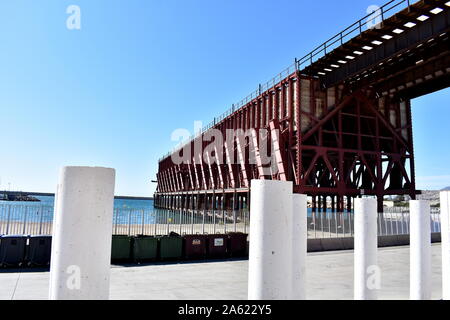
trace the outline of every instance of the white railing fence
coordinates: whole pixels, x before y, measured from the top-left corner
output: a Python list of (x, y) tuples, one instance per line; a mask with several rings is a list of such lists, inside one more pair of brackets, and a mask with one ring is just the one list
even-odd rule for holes
[[(126, 208), (115, 208), (113, 219), (113, 234), (122, 235), (168, 235), (173, 232), (181, 235), (203, 233), (211, 234), (235, 232), (249, 233), (249, 213), (247, 209), (232, 211), (214, 210), (216, 211), (169, 210), (149, 208), (136, 209)], [(0, 235), (15, 235), (19, 234), (34, 235), (48, 235), (52, 234), (53, 207), (33, 204), (0, 204)], [(309, 209), (308, 216), (308, 238), (313, 239), (353, 237), (354, 233), (354, 212), (349, 213), (325, 212), (313, 212)], [(378, 232), (379, 236), (404, 235), (409, 234), (410, 219), (409, 218), (409, 207), (386, 208), (383, 213), (378, 213)], [(440, 208), (432, 208), (430, 225), (432, 234), (440, 232)]]

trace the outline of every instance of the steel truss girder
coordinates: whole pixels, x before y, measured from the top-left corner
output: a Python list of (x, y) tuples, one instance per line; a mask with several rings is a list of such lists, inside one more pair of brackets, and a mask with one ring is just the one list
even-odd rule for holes
[[(412, 127), (410, 117), (410, 103), (406, 101), (406, 109), (403, 115), (405, 123), (402, 127), (397, 121), (393, 124), (393, 114), (400, 115), (401, 109), (398, 102), (390, 102), (389, 109), (390, 120), (378, 110), (376, 98), (368, 97), (370, 92), (359, 91), (347, 97), (325, 117), (320, 121), (305, 135), (299, 147), (302, 154), (302, 164), (300, 184), (295, 185), (295, 191), (312, 195), (336, 195), (343, 196), (347, 195), (358, 196), (362, 193), (382, 197), (389, 194), (407, 194), (414, 198), (416, 194), (413, 165)], [(332, 131), (324, 130), (337, 124), (339, 129), (333, 133), (335, 139), (325, 139), (324, 135)], [(343, 127), (343, 114), (347, 117), (352, 116), (354, 121), (353, 126)], [(383, 139), (389, 139), (390, 148), (384, 149), (387, 144), (383, 143), (383, 150), (380, 142), (380, 132), (384, 134)], [(371, 139), (373, 148), (366, 150), (362, 142), (363, 137), (368, 144)], [(348, 143), (345, 138), (355, 140), (354, 148), (345, 148)], [(402, 130), (408, 130), (406, 139), (398, 133)], [(362, 133), (370, 130), (375, 133), (371, 136)], [(349, 136), (349, 131), (357, 130), (354, 136)], [(315, 141), (322, 141), (323, 145), (317, 145)], [(408, 169), (404, 164), (410, 160)], [(390, 187), (385, 185), (390, 178)], [(392, 174), (395, 167), (396, 173), (394, 178)], [(360, 123), (364, 120), (364, 126)], [(346, 125), (352, 124), (347, 121)]]

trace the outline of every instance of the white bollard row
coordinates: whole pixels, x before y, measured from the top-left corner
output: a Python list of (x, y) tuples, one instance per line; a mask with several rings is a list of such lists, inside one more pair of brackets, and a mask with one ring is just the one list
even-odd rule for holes
[(359, 199), (355, 199), (354, 230), (354, 300), (373, 300), (377, 299), (377, 293), (380, 287), (380, 272), (378, 267), (377, 258), (378, 237), (377, 236), (377, 203), (376, 199), (368, 198), (363, 198)]
[[(411, 252), (410, 257), (410, 298), (413, 300), (430, 300), (432, 295), (431, 270), (432, 270), (431, 259), (431, 230), (430, 225), (431, 217), (431, 213), (429, 201), (418, 201), (412, 200), (410, 203), (410, 241)], [(445, 191), (440, 193), (440, 201), (441, 209), (440, 214), (441, 236), (442, 260), (442, 296), (444, 300), (450, 300), (450, 191)]]
[[(248, 298), (252, 300), (269, 299), (305, 299), (307, 236), (307, 196), (292, 194), (292, 182), (253, 180), (251, 190), (251, 218), (250, 227), (251, 233), (249, 267)], [(378, 265), (377, 256), (378, 245), (377, 200), (372, 198), (355, 199), (354, 238), (354, 300), (376, 300), (381, 286), (381, 271)], [(410, 296), (411, 300), (431, 300), (431, 250), (430, 205), (428, 201), (412, 200), (410, 206)], [(441, 197), (441, 216), (443, 271), (443, 287), (444, 299), (450, 299), (450, 192), (442, 192)]]
[(290, 298), (293, 300), (306, 300), (306, 269), (307, 247), (307, 195), (293, 194), (293, 212), (292, 235), (292, 264), (291, 262), (292, 270), (292, 295)]
[(106, 168), (76, 167), (64, 167), (61, 172), (55, 199), (55, 210), (53, 228), (53, 236), (51, 257), (49, 298), (53, 300), (105, 300), (109, 298), (110, 268), (113, 210), (115, 178), (115, 170)]
[(442, 251), (442, 280), (443, 300), (450, 300), (450, 191), (446, 191), (440, 193), (441, 215), (441, 229)]
[[(377, 299), (377, 294), (381, 286), (381, 272), (377, 262), (377, 244), (378, 240), (377, 229), (377, 204), (375, 199), (364, 198), (355, 200), (354, 253), (354, 296), (355, 300), (372, 300)], [(411, 200), (410, 206), (410, 299), (415, 300), (426, 300), (431, 299), (431, 239), (430, 216), (430, 205), (428, 201), (416, 200)]]
[(307, 243), (306, 221), (307, 211), (306, 196), (292, 194), (293, 187), (292, 182), (261, 180), (252, 180), (251, 185), (250, 242), (249, 263), (248, 300), (289, 300), (305, 298), (305, 270)]
[[(55, 203), (49, 299), (109, 299), (109, 282), (115, 176), (115, 169), (83, 167), (63, 167), (55, 199)], [(262, 180), (251, 180), (251, 204), (248, 296), (249, 300), (305, 300), (307, 240), (307, 196), (292, 193), (293, 182)], [(380, 287), (381, 275), (377, 260), (378, 239), (377, 228), (377, 201), (371, 198), (355, 199), (354, 238), (354, 299), (359, 300), (375, 300)], [(422, 300), (431, 299), (431, 247), (430, 202), (411, 200), (410, 205), (410, 296), (411, 300)], [(442, 271), (443, 299), (450, 300), (450, 192), (441, 192)]]
[(410, 203), (410, 300), (427, 300), (431, 299), (431, 250), (430, 205), (429, 201), (417, 200), (411, 200)]

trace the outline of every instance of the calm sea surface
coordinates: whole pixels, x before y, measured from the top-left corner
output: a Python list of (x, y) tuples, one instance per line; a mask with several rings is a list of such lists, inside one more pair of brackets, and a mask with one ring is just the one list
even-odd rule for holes
[[(179, 211), (166, 210), (154, 208), (154, 204), (153, 200), (114, 199), (114, 219), (115, 223), (129, 223), (129, 221), (136, 223), (140, 223), (142, 215), (145, 214), (146, 223), (164, 223), (167, 219), (178, 223), (180, 219), (185, 220), (179, 217)], [(33, 208), (31, 212), (42, 215), (42, 222), (49, 222), (53, 220), (54, 196), (36, 196), (41, 202), (14, 202), (0, 201), (0, 221), (10, 220), (15, 221), (23, 221), (26, 207)], [(8, 210), (9, 206), (15, 207), (12, 215)], [(312, 217), (312, 212), (311, 208), (308, 208), (308, 216)], [(186, 218), (186, 224), (191, 218)], [(343, 214), (346, 219), (348, 214)], [(35, 219), (41, 219), (40, 217)]]
[[(127, 209), (154, 209), (153, 200), (142, 200), (120, 199), (114, 199), (114, 208)], [(34, 196), (42, 201), (38, 202), (19, 202), (21, 201), (16, 202), (0, 201), (0, 204), (23, 205), (32, 206), (34, 205), (37, 206), (49, 206), (54, 207), (54, 196)]]
[[(14, 221), (22, 221), (26, 207), (32, 208), (31, 212), (40, 213), (43, 215), (43, 222), (49, 222), (53, 220), (54, 196), (37, 196), (35, 197), (42, 201), (38, 202), (22, 202), (18, 201), (16, 202), (0, 201), (0, 221), (5, 220), (8, 218)], [(153, 200), (142, 200), (120, 199), (115, 199), (114, 201), (115, 217), (116, 221), (127, 221), (130, 214), (134, 216), (144, 211), (147, 216), (151, 217), (154, 222), (164, 212), (156, 209), (155, 210)], [(8, 206), (14, 207), (13, 214), (9, 215)]]

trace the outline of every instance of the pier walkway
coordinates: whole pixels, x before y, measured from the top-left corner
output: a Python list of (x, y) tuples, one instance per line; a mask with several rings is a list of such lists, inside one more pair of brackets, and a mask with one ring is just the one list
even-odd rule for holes
[[(219, 262), (171, 264), (156, 264), (134, 267), (113, 266), (111, 272), (111, 299), (173, 299), (214, 300), (247, 299), (247, 284), (248, 260)], [(342, 299), (349, 300), (353, 299), (353, 251), (309, 253), (307, 259), (307, 299), (327, 300)], [(382, 273), (380, 299), (398, 299), (405, 300), (409, 299), (409, 247), (379, 248), (379, 263)], [(3, 269), (0, 273), (0, 299), (46, 299), (48, 294), (49, 272), (7, 272)], [(441, 244), (433, 244), (432, 249), (432, 299), (436, 300), (441, 299)]]

